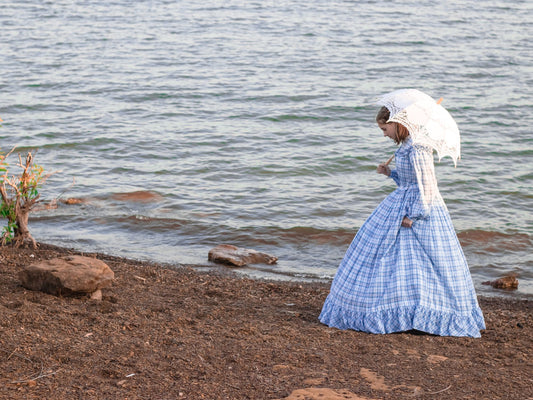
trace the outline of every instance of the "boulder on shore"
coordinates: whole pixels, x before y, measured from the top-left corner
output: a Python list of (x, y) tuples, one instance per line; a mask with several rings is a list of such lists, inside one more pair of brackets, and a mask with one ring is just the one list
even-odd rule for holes
[(241, 248), (227, 244), (222, 244), (215, 247), (209, 251), (208, 256), (209, 261), (237, 266), (243, 266), (249, 264), (275, 264), (278, 259), (277, 257), (250, 249)]
[(19, 276), (22, 286), (31, 290), (41, 291), (56, 295), (66, 295), (74, 293), (93, 293), (103, 288), (110, 287), (114, 278), (114, 272), (102, 261), (95, 258), (74, 255), (65, 257), (51, 259), (38, 262), (25, 267), (19, 272)]

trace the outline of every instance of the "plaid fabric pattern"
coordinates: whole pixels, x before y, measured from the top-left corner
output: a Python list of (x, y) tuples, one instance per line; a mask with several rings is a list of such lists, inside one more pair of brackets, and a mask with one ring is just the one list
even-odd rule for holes
[(479, 306), (466, 260), (455, 232), (447, 209), (438, 191), (428, 213), (413, 215), (414, 223), (412, 228), (401, 227), (401, 220), (413, 210), (423, 209), (421, 195), (417, 182), (415, 167), (421, 165), (429, 173), (434, 174), (432, 150), (415, 148), (410, 141), (403, 144), (396, 152), (396, 169), (390, 176), (399, 186), (375, 210), (361, 227), (348, 249), (339, 267), (319, 318), (321, 322), (331, 327), (383, 334), (414, 329), (442, 336), (459, 336), (480, 337), (480, 330), (485, 328), (484, 318)]

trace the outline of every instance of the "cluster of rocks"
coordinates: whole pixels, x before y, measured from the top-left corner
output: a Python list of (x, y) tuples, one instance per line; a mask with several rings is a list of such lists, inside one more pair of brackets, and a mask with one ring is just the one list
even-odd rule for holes
[[(101, 300), (103, 289), (111, 286), (114, 279), (114, 273), (107, 264), (95, 258), (76, 255), (64, 257), (51, 259), (37, 262), (25, 267), (20, 271), (19, 276), (22, 286), (30, 290), (41, 291), (55, 295), (89, 294), (92, 299)], [(250, 249), (239, 248), (233, 245), (223, 244), (211, 249), (208, 254), (208, 260), (217, 263), (239, 267), (249, 264), (265, 263), (270, 265), (277, 263), (277, 257)]]
[[(103, 297), (101, 290), (111, 286), (114, 279), (114, 273), (107, 264), (95, 258), (76, 255), (37, 262), (22, 269), (19, 274), (20, 282), (25, 288), (57, 295), (67, 295), (85, 293), (90, 295), (91, 299), (99, 300)], [(208, 254), (208, 261), (239, 267), (249, 264), (266, 264), (271, 265), (277, 262), (277, 257), (250, 249), (241, 248), (227, 244), (222, 244), (211, 249)], [(513, 274), (493, 281), (487, 281), (482, 283), (500, 289), (517, 289), (519, 280)]]

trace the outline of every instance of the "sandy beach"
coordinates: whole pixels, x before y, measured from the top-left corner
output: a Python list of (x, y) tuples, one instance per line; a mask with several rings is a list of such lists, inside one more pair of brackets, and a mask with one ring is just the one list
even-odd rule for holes
[(176, 267), (139, 262), (101, 254), (89, 254), (107, 263), (115, 273), (113, 287), (104, 290), (102, 301), (89, 300), (86, 296), (60, 297), (23, 289), (16, 274), (23, 266), (36, 261), (79, 252), (40, 243), (39, 249), (0, 247), (0, 399), (355, 399), (533, 399), (533, 321), (531, 301), (496, 298), (480, 298), (487, 325), (481, 339), (439, 337), (412, 332), (387, 335), (377, 335), (332, 329), (320, 324), (317, 319), (330, 284), (259, 281), (241, 277), (226, 268), (208, 271), (188, 266)]

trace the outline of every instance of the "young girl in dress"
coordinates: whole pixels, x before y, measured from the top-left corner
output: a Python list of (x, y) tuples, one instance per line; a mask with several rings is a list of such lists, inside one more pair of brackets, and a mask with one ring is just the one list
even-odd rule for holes
[(485, 329), (483, 316), (478, 304), (470, 273), (447, 209), (438, 190), (433, 163), (433, 149), (422, 145), (414, 145), (406, 127), (396, 122), (389, 122), (390, 110), (383, 106), (375, 119), (384, 136), (391, 138), (400, 146), (395, 153), (396, 169), (391, 170), (386, 163), (378, 165), (377, 172), (393, 179), (398, 186), (376, 209), (361, 227), (348, 249), (339, 267), (319, 318), (321, 322), (331, 327), (383, 334), (402, 331), (415, 330), (443, 336), (459, 336), (480, 337), (480, 330)]

